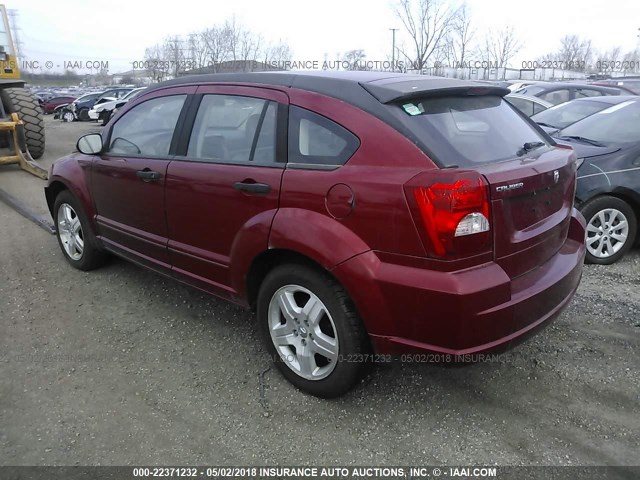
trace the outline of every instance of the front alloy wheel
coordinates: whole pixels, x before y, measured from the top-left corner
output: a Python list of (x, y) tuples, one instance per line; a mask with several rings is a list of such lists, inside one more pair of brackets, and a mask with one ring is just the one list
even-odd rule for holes
[(84, 237), (79, 217), (71, 205), (63, 203), (58, 210), (57, 226), (61, 244), (69, 257), (75, 261), (80, 261), (82, 257), (84, 249)]
[(68, 190), (64, 190), (56, 196), (53, 208), (53, 217), (55, 221), (57, 239), (66, 260), (74, 267), (81, 270), (91, 270), (100, 266), (105, 262), (106, 256), (94, 234), (80, 203)]
[(606, 265), (614, 263), (619, 260), (634, 243), (637, 229), (637, 220), (631, 207), (622, 199), (609, 196), (600, 196), (582, 205), (581, 210), (587, 221), (586, 234), (586, 260), (590, 263), (602, 264)]

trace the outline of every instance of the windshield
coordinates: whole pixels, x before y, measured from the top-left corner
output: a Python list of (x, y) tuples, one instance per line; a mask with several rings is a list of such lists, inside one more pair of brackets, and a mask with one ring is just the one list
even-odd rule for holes
[(77, 104), (79, 102), (90, 100), (98, 97), (100, 95), (98, 94), (87, 94), (80, 97), (76, 100)]
[(552, 107), (545, 111), (537, 113), (531, 117), (535, 122), (556, 128), (561, 129), (612, 105), (595, 101), (575, 101), (565, 103)]
[(640, 142), (640, 101), (634, 100), (630, 100), (603, 110), (561, 130), (553, 136), (561, 137), (564, 136), (574, 136), (586, 138), (604, 144), (620, 144), (636, 142)]
[(145, 89), (136, 89), (127, 93), (121, 100), (129, 100), (135, 97), (143, 91)]
[(550, 147), (545, 140), (506, 100), (498, 96), (462, 96), (460, 97), (440, 97), (401, 103), (399, 107), (404, 113), (407, 125), (424, 143), (438, 162), (443, 166), (470, 166), (510, 159), (527, 154), (530, 151)]

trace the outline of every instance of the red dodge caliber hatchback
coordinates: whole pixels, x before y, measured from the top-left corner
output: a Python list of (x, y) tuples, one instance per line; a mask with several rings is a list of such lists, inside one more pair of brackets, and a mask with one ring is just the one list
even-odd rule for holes
[(367, 361), (378, 355), (427, 352), (462, 356), (506, 347), (554, 317), (567, 305), (579, 284), (584, 254), (584, 221), (573, 207), (577, 160), (572, 150), (558, 145), (502, 98), (508, 89), (442, 78), (367, 72), (281, 72), (187, 77), (154, 86), (124, 108), (100, 134), (82, 136), (74, 153), (54, 163), (45, 192), (63, 253), (70, 264), (85, 271), (101, 265), (107, 251), (229, 300), (254, 308), (269, 350), (283, 375), (301, 390), (326, 398), (344, 393), (356, 382)]

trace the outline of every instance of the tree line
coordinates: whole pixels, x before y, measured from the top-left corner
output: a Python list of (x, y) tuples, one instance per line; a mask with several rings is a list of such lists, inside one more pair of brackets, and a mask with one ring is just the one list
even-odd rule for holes
[(244, 71), (249, 70), (258, 63), (269, 64), (280, 64), (291, 60), (292, 52), (288, 44), (281, 40), (276, 43), (267, 43), (260, 34), (251, 31), (234, 18), (204, 30), (190, 33), (186, 37), (172, 36), (167, 37), (159, 44), (146, 48), (143, 63), (155, 81), (160, 81), (171, 75), (175, 77), (191, 70), (197, 71), (205, 68), (212, 73), (217, 73), (227, 63), (232, 61), (237, 70)]

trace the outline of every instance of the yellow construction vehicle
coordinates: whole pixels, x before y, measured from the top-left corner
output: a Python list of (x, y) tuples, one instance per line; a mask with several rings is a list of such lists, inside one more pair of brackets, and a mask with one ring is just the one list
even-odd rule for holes
[(32, 160), (42, 156), (45, 148), (45, 138), (43, 116), (38, 100), (25, 88), (25, 82), (20, 79), (20, 70), (6, 10), (4, 5), (0, 5), (0, 82), (0, 165), (17, 164), (23, 169), (41, 178), (46, 179), (48, 173)]

